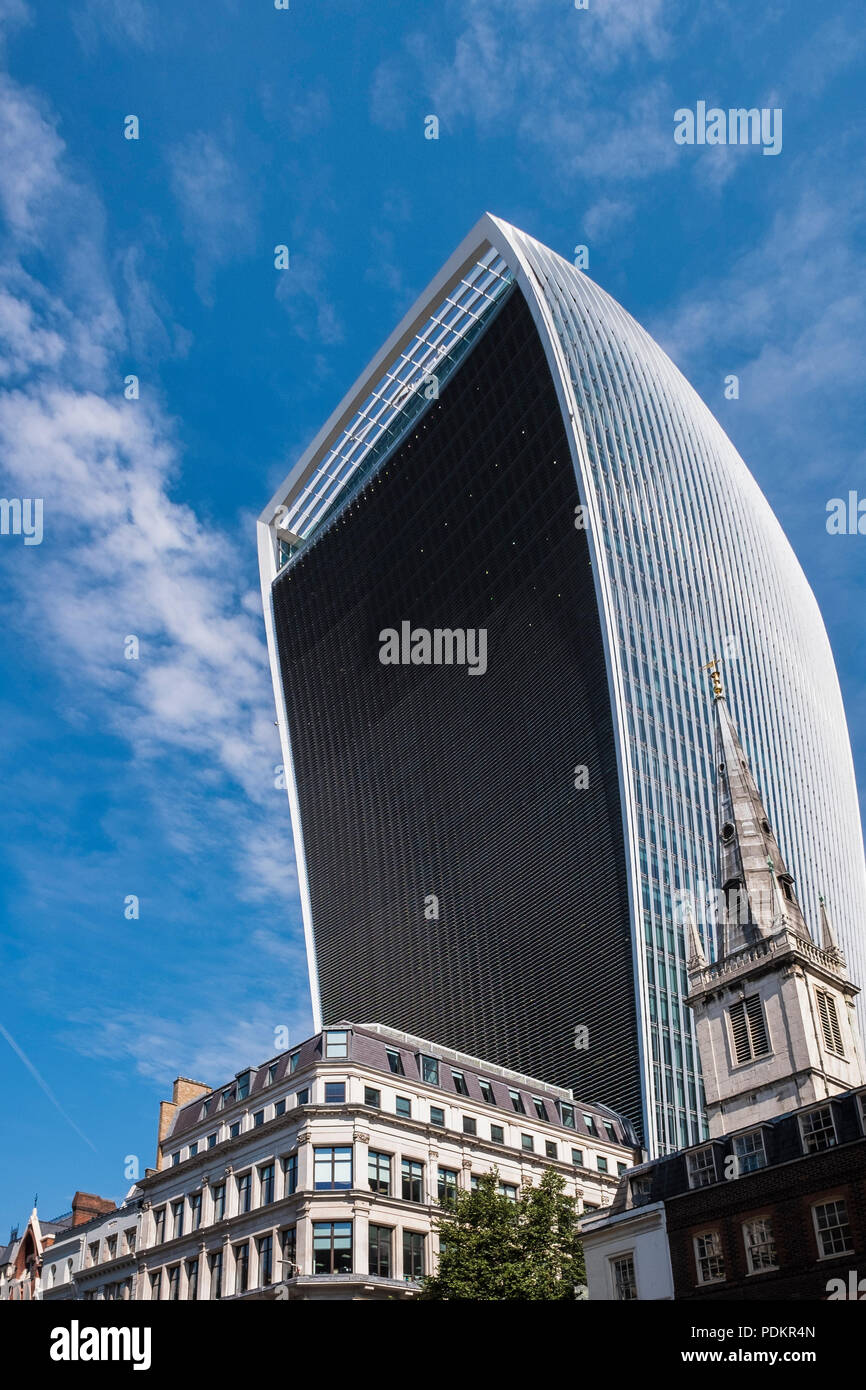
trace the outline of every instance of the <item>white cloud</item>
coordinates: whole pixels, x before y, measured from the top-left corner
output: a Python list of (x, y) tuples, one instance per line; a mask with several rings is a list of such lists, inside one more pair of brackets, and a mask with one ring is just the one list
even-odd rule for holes
[[(57, 666), (69, 711), (99, 712), (106, 729), (127, 741), (138, 764), (153, 767), (154, 796), (158, 801), (158, 760), (181, 749), (194, 769), (190, 798), (216, 781), (225, 795), (238, 787), (233, 835), (244, 892), (251, 899), (278, 892), (286, 904), (295, 890), (285, 794), (273, 789), (273, 767), (280, 759), (254, 568), (252, 533), (246, 554), (208, 515), (206, 496), (200, 513), (173, 498), (180, 467), (171, 423), (152, 399), (124, 400), (122, 389), (126, 340), (102, 244), (102, 213), (97, 198), (66, 175), (62, 140), (33, 97), (7, 81), (0, 88), (0, 203), (9, 210), (13, 250), (51, 244), (60, 294), (35, 284), (12, 256), (0, 279), (0, 323), (8, 332), (2, 367), (11, 387), (0, 402), (0, 451), (7, 494), (44, 498), (45, 536), (40, 548), (3, 552), (15, 599), (8, 621), (41, 636), (42, 655)], [(189, 175), (204, 199), (212, 187), (226, 188), (208, 151)], [(148, 313), (139, 308), (137, 331), (144, 336), (157, 308), (133, 264)], [(124, 660), (123, 639), (131, 633), (141, 640), (140, 660)]]
[(53, 126), (39, 111), (36, 97), (20, 88), (4, 74), (0, 74), (0, 209), (13, 234), (22, 240), (33, 238), (36, 222), (43, 216), (48, 203), (58, 192), (61, 186), (58, 162), (63, 146)]
[(177, 1012), (163, 1018), (158, 1011), (124, 1012), (111, 1009), (83, 1012), (76, 1016), (64, 1040), (73, 1044), (81, 1055), (110, 1060), (121, 1066), (131, 1062), (138, 1074), (168, 1090), (171, 1078), (181, 1074), (215, 1087), (231, 1078), (244, 1064), (259, 1065), (283, 1049), (277, 1043), (276, 1029), (285, 1028), (290, 1039), (308, 1036), (312, 1028), (308, 1010), (256, 1003), (215, 1028), (215, 1009), (185, 1010), (179, 1001)]
[(150, 48), (154, 44), (157, 26), (154, 8), (145, 4), (143, 0), (86, 0), (72, 11), (72, 20), (80, 42), (88, 50), (95, 48), (102, 38), (106, 38), (120, 45), (132, 44), (142, 48)]
[(36, 368), (59, 365), (65, 350), (65, 344), (62, 335), (40, 323), (36, 306), (22, 295), (15, 295), (0, 283), (0, 337), (5, 343), (5, 356), (0, 359), (0, 378), (10, 379)]
[(838, 388), (846, 391), (866, 376), (866, 365), (859, 347), (866, 329), (866, 310), (857, 288), (860, 277), (859, 262), (852, 249), (866, 220), (866, 200), (854, 181), (841, 189), (829, 171), (822, 177), (816, 170), (806, 176), (808, 192), (803, 194), (800, 182), (783, 186), (775, 213), (754, 242), (720, 275), (716, 266), (708, 267), (707, 277), (655, 324), (654, 333), (678, 362), (698, 361), (709, 352), (718, 357), (720, 349), (730, 353), (731, 371), (748, 373), (751, 397), (766, 413), (775, 430), (796, 418), (790, 409), (775, 415), (783, 400), (803, 402), (802, 391), (815, 392)]
[(615, 229), (621, 228), (632, 219), (636, 210), (630, 201), (603, 196), (589, 208), (583, 219), (583, 225), (586, 235), (593, 241), (606, 239)]
[(169, 155), (171, 185), (177, 201), (186, 238), (193, 250), (196, 288), (202, 299), (208, 302), (213, 278), (216, 271), (238, 257), (252, 252), (255, 247), (255, 212), (258, 202), (254, 191), (231, 152), (231, 133), (226, 129), (219, 142), (213, 134), (201, 132), (188, 136), (172, 149)]
[[(429, 112), (438, 115), (448, 139), (458, 137), (463, 122), (472, 121), (482, 135), (516, 135), (525, 152), (539, 151), (559, 176), (589, 175), (614, 180), (643, 179), (674, 161), (672, 106), (666, 86), (653, 76), (652, 68), (669, 50), (671, 24), (678, 10), (657, 0), (622, 0), (580, 11), (566, 5), (553, 7), (543, 0), (463, 0), (449, 7), (459, 26), (453, 42), (446, 26), (430, 25), (407, 36), (401, 51), (382, 60), (371, 80), (371, 116), (376, 123), (394, 130), (416, 120), (421, 139), (421, 118)], [(614, 101), (611, 77), (618, 69), (631, 70), (630, 82), (617, 77)]]
[(275, 271), (277, 278), (275, 295), (285, 309), (293, 331), (304, 340), (313, 340), (327, 347), (342, 341), (344, 334), (343, 325), (336, 307), (325, 288), (327, 267), (331, 249), (326, 237), (319, 230), (307, 230), (306, 235), (301, 234), (290, 248), (290, 269)]

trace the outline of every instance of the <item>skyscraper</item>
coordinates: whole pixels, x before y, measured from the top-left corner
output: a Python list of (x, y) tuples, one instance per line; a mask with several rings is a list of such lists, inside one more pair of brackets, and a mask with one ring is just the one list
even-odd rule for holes
[(728, 693), (808, 919), (816, 921), (819, 892), (828, 900), (855, 980), (863, 976), (866, 876), (851, 753), (834, 663), (814, 596), (764, 496), (719, 425), (667, 356), (621, 307), (573, 265), (506, 223), (486, 215), (458, 248), (334, 412), (260, 517), (259, 549), (266, 622), (292, 814), (316, 1025), (355, 1016), (423, 1032), (615, 1106), (641, 1126), (651, 1152), (684, 1145), (705, 1135), (694, 1029), (689, 1009), (680, 895), (693, 894), (712, 949), (715, 924), (702, 902), (715, 873), (712, 752), (704, 721), (700, 666), (716, 653), (724, 659)]

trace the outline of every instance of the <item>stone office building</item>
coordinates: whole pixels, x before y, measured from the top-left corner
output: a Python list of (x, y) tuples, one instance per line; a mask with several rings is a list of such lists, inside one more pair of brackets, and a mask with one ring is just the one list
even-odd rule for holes
[[(157, 1165), (136, 1186), (112, 1233), (93, 1234), (87, 1242), (100, 1248), (76, 1277), (79, 1298), (124, 1297), (118, 1290), (133, 1271), (129, 1296), (142, 1300), (385, 1298), (413, 1296), (439, 1254), (434, 1219), (451, 1193), (470, 1188), (480, 1175), (497, 1167), (502, 1192), (513, 1197), (550, 1167), (561, 1173), (586, 1213), (610, 1204), (621, 1175), (641, 1157), (630, 1123), (600, 1104), (581, 1104), (566, 1090), (380, 1025), (342, 1022), (256, 1068), (245, 1069), (217, 1089), (182, 1080), (161, 1108)], [(136, 1232), (132, 1251), (122, 1229), (135, 1217)]]
[(141, 1201), (136, 1184), (117, 1208), (112, 1202), (109, 1210), (93, 1215), (83, 1224), (74, 1226), (58, 1236), (45, 1264), (42, 1296), (44, 1301), (60, 1301), (98, 1296), (105, 1299), (127, 1301), (133, 1299), (137, 1269), (137, 1248)]

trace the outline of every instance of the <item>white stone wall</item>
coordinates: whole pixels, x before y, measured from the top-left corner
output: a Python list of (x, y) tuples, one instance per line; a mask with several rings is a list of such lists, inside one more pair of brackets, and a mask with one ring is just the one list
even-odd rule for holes
[[(315, 1222), (353, 1221), (352, 1273), (368, 1275), (368, 1231), (370, 1223), (392, 1228), (391, 1278), (403, 1281), (402, 1231), (419, 1231), (425, 1236), (425, 1273), (433, 1270), (439, 1245), (433, 1226), (438, 1212), (438, 1168), (456, 1171), (458, 1187), (468, 1190), (472, 1178), (498, 1166), (501, 1181), (517, 1188), (537, 1182), (548, 1165), (564, 1174), (568, 1191), (581, 1197), (581, 1208), (608, 1206), (617, 1187), (618, 1165), (631, 1166), (636, 1157), (631, 1149), (526, 1115), (520, 1115), (402, 1077), (393, 1077), (354, 1061), (326, 1061), (204, 1119), (181, 1139), (167, 1138), (164, 1147), (170, 1164), (139, 1184), (145, 1200), (138, 1219), (134, 1298), (151, 1298), (151, 1274), (180, 1264), (179, 1298), (188, 1298), (190, 1261), (198, 1261), (198, 1299), (211, 1297), (208, 1256), (223, 1250), (223, 1296), (234, 1295), (235, 1248), (249, 1241), (249, 1292), (261, 1286), (257, 1242), (264, 1234), (273, 1236), (273, 1280), (281, 1280), (280, 1232), (296, 1226), (297, 1262), (302, 1276), (312, 1275), (313, 1227)], [(347, 1190), (314, 1190), (314, 1150), (331, 1146), (352, 1148), (352, 1187)], [(391, 1192), (387, 1196), (372, 1192), (367, 1179), (370, 1151), (391, 1155)], [(423, 1164), (423, 1199), (419, 1204), (402, 1198), (401, 1167), (403, 1158)], [(82, 1285), (99, 1297), (99, 1288), (124, 1276), (115, 1263), (83, 1272)], [(289, 1194), (282, 1160), (297, 1152), (298, 1192)], [(247, 1213), (238, 1210), (238, 1178), (251, 1174), (251, 1207)], [(325, 1105), (325, 1082), (345, 1082), (346, 1103)], [(274, 1165), (274, 1199), (263, 1205), (261, 1169)], [(214, 1188), (226, 1183), (226, 1218), (215, 1221)], [(202, 1192), (201, 1225), (192, 1230), (189, 1195)], [(183, 1201), (183, 1235), (174, 1236), (173, 1206)], [(165, 1210), (165, 1239), (155, 1245), (156, 1211)], [(364, 1105), (365, 1086), (380, 1092), (380, 1108)], [(445, 1128), (430, 1123), (430, 1105), (444, 1109)], [(410, 1100), (411, 1118), (396, 1115), (397, 1096)], [(503, 1127), (504, 1144), (490, 1140), (490, 1123)], [(305, 1087), (310, 1089), (310, 1105), (297, 1106), (296, 1093)], [(463, 1133), (463, 1116), (476, 1120), (477, 1135)], [(227, 1139), (230, 1125), (240, 1119), (243, 1128), (236, 1140)], [(285, 1098), (286, 1115), (274, 1117), (274, 1104)], [(163, 1272), (159, 1297), (168, 1297), (168, 1276)], [(218, 1145), (207, 1150), (206, 1135), (217, 1131)], [(265, 1122), (255, 1128), (253, 1114), (264, 1107)], [(119, 1232), (126, 1222), (122, 1212), (111, 1215)], [(583, 1167), (574, 1164), (572, 1150), (582, 1151)], [(547, 1156), (546, 1143), (556, 1144), (556, 1159)], [(598, 1171), (599, 1156), (607, 1161), (608, 1175)], [(523, 1135), (532, 1137), (533, 1150), (523, 1148)], [(100, 1227), (102, 1251), (109, 1221)], [(181, 1161), (173, 1167), (170, 1155), (180, 1151)], [(190, 1158), (190, 1145), (197, 1143), (200, 1151)]]

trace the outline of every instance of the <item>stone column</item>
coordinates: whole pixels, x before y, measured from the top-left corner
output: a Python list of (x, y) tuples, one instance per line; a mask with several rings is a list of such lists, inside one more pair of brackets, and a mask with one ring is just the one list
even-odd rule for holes
[(371, 1198), (361, 1198), (356, 1200), (354, 1205), (352, 1230), (353, 1234), (353, 1272), (357, 1274), (367, 1274), (369, 1270), (369, 1236), (370, 1214), (372, 1203)]
[[(149, 1198), (141, 1203), (140, 1233), (141, 1243), (146, 1249), (153, 1244), (154, 1238), (153, 1204)], [(83, 1252), (86, 1253), (86, 1245)]]
[(369, 1132), (361, 1130), (356, 1130), (353, 1135), (353, 1188), (365, 1191), (368, 1189), (368, 1173), (370, 1138)]
[(206, 1246), (204, 1240), (200, 1240), (197, 1258), (198, 1265), (197, 1292), (196, 1301), (202, 1300), (204, 1296), (204, 1283), (207, 1276), (206, 1261)]
[(201, 1224), (202, 1228), (206, 1227), (212, 1224), (213, 1216), (213, 1201), (210, 1183), (210, 1176), (206, 1174), (202, 1176), (201, 1185)]
[(312, 1274), (313, 1268), (313, 1256), (311, 1206), (309, 1200), (299, 1204), (297, 1213), (296, 1234), (297, 1261), (299, 1269), (302, 1275)]
[(225, 1217), (230, 1218), (238, 1215), (237, 1198), (237, 1185), (234, 1176), (234, 1169), (232, 1165), (227, 1165), (224, 1171), (225, 1191)]
[(298, 1149), (298, 1191), (314, 1191), (314, 1175), (313, 1136), (311, 1128), (306, 1128), (299, 1132), (297, 1141)]

